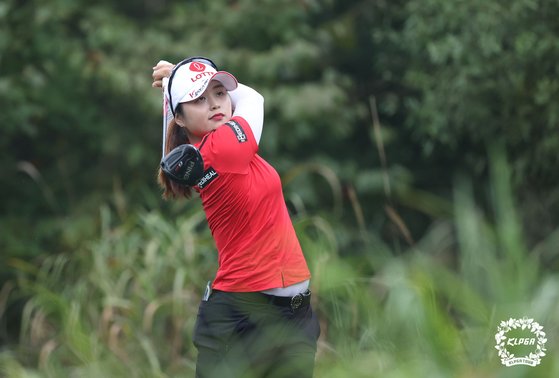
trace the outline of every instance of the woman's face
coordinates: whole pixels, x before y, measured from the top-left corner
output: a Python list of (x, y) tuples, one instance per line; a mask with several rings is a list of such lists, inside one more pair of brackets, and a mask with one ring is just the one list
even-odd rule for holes
[(179, 126), (186, 128), (189, 137), (190, 143), (196, 143), (200, 141), (204, 135), (230, 120), (232, 116), (232, 107), (231, 100), (225, 88), (219, 81), (212, 80), (202, 95), (193, 101), (179, 104), (182, 108), (182, 114), (177, 113), (176, 117), (176, 121)]

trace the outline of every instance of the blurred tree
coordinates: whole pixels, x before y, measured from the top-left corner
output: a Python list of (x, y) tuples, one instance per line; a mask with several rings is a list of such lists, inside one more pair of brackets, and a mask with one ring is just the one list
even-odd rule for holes
[[(131, 201), (142, 199), (141, 188), (153, 181), (158, 156), (159, 130), (155, 105), (145, 93), (150, 89), (150, 61), (138, 58), (162, 43), (162, 35), (152, 32), (142, 33), (140, 26), (101, 4), (86, 6), (88, 2), (52, 1), (6, 1), (0, 7), (0, 43), (2, 47), (0, 90), (2, 134), (0, 156), (4, 184), (1, 189), (4, 241), (11, 251), (31, 256), (49, 249), (63, 248), (65, 238), (77, 234), (73, 241), (83, 239), (95, 231), (94, 215), (100, 203), (109, 201), (115, 184), (125, 185)], [(54, 244), (43, 244), (50, 239)], [(71, 216), (72, 222), (64, 221)]]
[[(546, 0), (484, 1), (410, 1), (406, 6), (407, 17), (402, 32), (401, 42), (408, 52), (409, 59), (402, 84), (419, 94), (405, 99), (406, 119), (405, 124), (417, 143), (421, 145), (425, 156), (447, 156), (447, 173), (461, 169), (478, 178), (485, 178), (487, 170), (487, 147), (496, 142), (505, 144), (513, 169), (513, 178), (517, 194), (524, 204), (523, 213), (531, 216), (524, 221), (533, 239), (546, 234), (557, 221), (557, 174), (559, 139), (559, 86), (558, 73), (559, 43), (556, 37), (559, 27), (559, 2)], [(540, 219), (541, 223), (534, 227), (534, 219)]]
[[(286, 185), (287, 196), (297, 198), (310, 212), (323, 214), (345, 225), (336, 229), (343, 247), (352, 246), (364, 233), (384, 230), (388, 218), (381, 210), (386, 200), (383, 177), (389, 177), (394, 197), (413, 210), (400, 208), (404, 223), (409, 223), (413, 234), (420, 234), (439, 213), (430, 202), (421, 203), (411, 187), (450, 196), (452, 177), (456, 171), (466, 171), (482, 180), (486, 174), (486, 145), (499, 138), (507, 148), (518, 187), (526, 197), (551, 198), (529, 217), (556, 222), (552, 209), (557, 208), (555, 168), (559, 141), (557, 99), (559, 89), (556, 62), (559, 3), (545, 0), (463, 1), (263, 0), (256, 6), (251, 0), (158, 0), (130, 1), (5, 0), (0, 6), (0, 101), (2, 105), (0, 150), (2, 214), (0, 247), (12, 255), (34, 256), (40, 253), (69, 249), (95, 233), (99, 204), (112, 203), (124, 219), (128, 210), (135, 207), (162, 207), (153, 175), (159, 158), (160, 130), (160, 93), (150, 88), (151, 66), (160, 59), (175, 61), (192, 54), (208, 55), (266, 96), (266, 122), (261, 152), (284, 175), (306, 163), (318, 163), (317, 175), (301, 174)], [(370, 105), (373, 96), (378, 107), (387, 162), (383, 168), (375, 146)], [(344, 196), (345, 209), (334, 214), (329, 203), (340, 203), (340, 191)], [(332, 189), (337, 179), (343, 190)]]
[[(529, 245), (536, 242), (559, 222), (559, 191), (557, 185), (559, 96), (558, 61), (559, 2), (550, 0), (445, 1), (441, 0), (210, 0), (99, 0), (5, 0), (0, 3), (0, 202), (0, 283), (12, 276), (13, 256), (31, 261), (30, 270), (48, 255), (83, 250), (84, 245), (99, 234), (99, 207), (109, 204), (119, 217), (111, 218), (112, 223), (133, 223), (139, 207), (175, 215), (185, 208), (162, 203), (154, 178), (159, 158), (161, 93), (151, 88), (151, 68), (160, 58), (175, 62), (188, 55), (206, 55), (266, 96), (266, 121), (260, 152), (284, 177), (286, 196), (298, 214), (318, 214), (332, 221), (333, 228), (313, 219), (305, 222), (323, 230), (344, 254), (356, 255), (359, 276), (377, 268), (376, 256), (410, 249), (397, 245), (422, 236), (433, 220), (447, 216), (452, 207), (439, 197), (451, 199), (453, 177), (461, 171), (481, 183), (487, 176), (487, 149), (494, 141), (504, 146), (510, 161), (516, 196), (522, 198), (520, 211)], [(372, 104), (376, 104), (381, 127), (374, 136)], [(381, 238), (393, 240), (395, 248), (385, 248)], [(382, 164), (377, 145), (384, 149), (386, 164)], [(474, 185), (474, 190), (486, 190), (486, 185)], [(361, 264), (362, 257), (376, 264)], [(0, 327), (0, 344), (5, 339)]]

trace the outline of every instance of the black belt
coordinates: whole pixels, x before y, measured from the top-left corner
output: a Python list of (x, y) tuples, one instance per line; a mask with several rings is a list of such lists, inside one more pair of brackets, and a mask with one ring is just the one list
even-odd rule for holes
[(287, 297), (277, 296), (261, 293), (269, 298), (270, 303), (280, 306), (285, 307), (290, 307), (293, 311), (299, 308), (307, 306), (310, 304), (311, 293), (309, 289), (304, 292), (296, 295), (292, 297)]
[[(304, 292), (296, 295), (292, 297), (276, 296), (259, 292), (222, 292), (233, 297), (243, 298), (247, 300), (259, 303), (267, 303), (283, 307), (288, 307), (293, 311), (308, 306), (310, 303), (311, 293), (309, 289)], [(220, 290), (214, 290), (214, 292), (221, 292)]]

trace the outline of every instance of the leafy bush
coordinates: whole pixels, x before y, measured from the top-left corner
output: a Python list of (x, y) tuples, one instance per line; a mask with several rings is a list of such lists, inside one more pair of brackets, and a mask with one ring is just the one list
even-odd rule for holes
[[(295, 225), (313, 274), (313, 302), (322, 324), (316, 370), (316, 377), (425, 376), (495, 375), (530, 369), (542, 376), (557, 375), (558, 342), (550, 337), (541, 365), (534, 368), (506, 368), (499, 363), (494, 336), (499, 323), (510, 318), (534, 318), (550, 334), (556, 331), (559, 297), (559, 276), (539, 266), (541, 258), (552, 251), (553, 234), (537, 251), (528, 251), (524, 244), (509, 185), (509, 169), (501, 153), (496, 149), (492, 166), (493, 216), (484, 215), (473, 199), (471, 180), (458, 178), (455, 186), (453, 219), (434, 224), (426, 235), (404, 255), (395, 255), (383, 242), (372, 240), (360, 251), (361, 257), (357, 259), (341, 254), (335, 236), (335, 223), (317, 215), (296, 218)], [(46, 258), (39, 268), (20, 259), (9, 262), (18, 272), (18, 291), (29, 296), (22, 314), (21, 341), (14, 349), (2, 353), (3, 371), (7, 376), (96, 376), (175, 377), (193, 374), (196, 354), (190, 342), (198, 305), (206, 279), (212, 276), (216, 263), (212, 240), (206, 228), (201, 226), (205, 221), (203, 213), (190, 205), (177, 218), (169, 219), (156, 212), (141, 212), (125, 223), (114, 222), (108, 207), (100, 212), (101, 232), (98, 239), (83, 249)]]

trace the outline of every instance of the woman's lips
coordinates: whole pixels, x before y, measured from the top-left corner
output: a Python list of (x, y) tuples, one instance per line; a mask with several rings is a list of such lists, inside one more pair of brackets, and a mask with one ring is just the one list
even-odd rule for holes
[(209, 119), (219, 121), (223, 119), (224, 118), (224, 114), (220, 113), (214, 115)]

